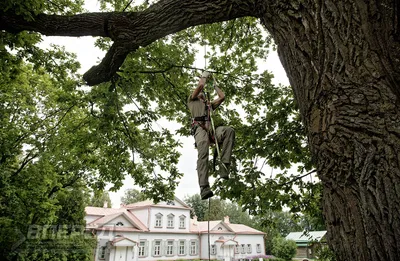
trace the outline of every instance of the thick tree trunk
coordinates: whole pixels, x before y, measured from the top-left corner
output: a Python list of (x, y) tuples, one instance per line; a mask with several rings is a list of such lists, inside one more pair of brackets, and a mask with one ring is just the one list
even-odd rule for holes
[(398, 39), (398, 11), (394, 1), (390, 2), (357, 0), (338, 1), (291, 1), (291, 5), (286, 6), (280, 2), (273, 6), (266, 6), (264, 11), (267, 15), (261, 21), (273, 35), (278, 45), (278, 51), (295, 93), (308, 133), (309, 141), (318, 170), (318, 174), (323, 183), (323, 210), (328, 230), (328, 240), (339, 260), (347, 261), (354, 260), (400, 260), (400, 254), (400, 76), (400, 45)]

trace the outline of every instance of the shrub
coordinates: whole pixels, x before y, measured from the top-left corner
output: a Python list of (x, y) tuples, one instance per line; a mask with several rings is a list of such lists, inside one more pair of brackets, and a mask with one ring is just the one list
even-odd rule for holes
[(281, 237), (276, 237), (271, 241), (273, 242), (272, 253), (273, 255), (286, 261), (290, 261), (296, 255), (296, 251), (297, 247), (295, 241), (291, 240), (287, 240)]
[(334, 252), (327, 246), (320, 246), (316, 249), (316, 253), (317, 259), (319, 261), (334, 261), (336, 260)]

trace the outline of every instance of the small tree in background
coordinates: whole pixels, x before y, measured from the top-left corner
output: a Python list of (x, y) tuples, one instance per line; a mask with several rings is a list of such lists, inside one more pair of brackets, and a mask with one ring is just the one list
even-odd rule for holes
[(95, 191), (89, 202), (89, 206), (96, 207), (103, 207), (105, 202), (107, 202), (107, 207), (111, 207), (112, 206), (110, 197), (108, 192), (106, 191)]
[(121, 202), (126, 205), (142, 201), (144, 201), (147, 199), (144, 193), (143, 193), (136, 189), (126, 189), (125, 192), (124, 196), (121, 197)]
[(277, 257), (282, 259), (286, 261), (290, 261), (296, 255), (296, 251), (297, 247), (295, 241), (291, 240), (286, 240), (285, 238), (281, 237), (275, 237), (273, 240), (272, 254)]

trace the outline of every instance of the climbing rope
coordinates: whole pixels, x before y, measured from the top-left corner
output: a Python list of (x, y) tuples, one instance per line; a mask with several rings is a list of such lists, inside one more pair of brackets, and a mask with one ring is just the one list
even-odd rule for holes
[(210, 257), (210, 208), (211, 198), (207, 199), (209, 200), (208, 213), (208, 259), (209, 261), (211, 260)]
[[(216, 133), (216, 130), (213, 118), (214, 116), (214, 111), (211, 104), (207, 107), (209, 107), (209, 113), (212, 130), (213, 136), (214, 136), (215, 144), (217, 152), (218, 161), (221, 163), (221, 152), (219, 146), (219, 144)], [(214, 76), (212, 74), (212, 86), (215, 88), (217, 86), (217, 82)], [(210, 92), (207, 92), (206, 99), (208, 101), (210, 101)], [(226, 169), (226, 171), (228, 171), (227, 166), (226, 168), (225, 164), (221, 164), (219, 165)]]
[[(211, 260), (210, 253), (210, 214), (211, 198), (208, 198), (208, 232), (208, 259), (209, 261)], [(207, 56), (206, 58), (207, 50), (207, 44), (205, 38), (206, 34), (205, 27), (207, 25), (203, 24), (203, 34), (204, 52), (204, 60), (205, 58), (204, 71), (208, 70), (207, 69)], [(203, 88), (203, 91), (205, 95), (206, 101), (207, 103), (210, 102), (210, 97), (208, 92), (206, 97), (206, 91), (205, 93)], [(214, 128), (213, 131), (215, 132)], [(209, 108), (211, 105), (210, 103), (210, 105)], [(211, 116), (210, 117), (211, 119)]]

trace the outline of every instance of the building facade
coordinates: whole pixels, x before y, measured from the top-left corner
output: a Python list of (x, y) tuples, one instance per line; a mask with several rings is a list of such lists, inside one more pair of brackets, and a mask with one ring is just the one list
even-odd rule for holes
[(219, 221), (206, 221), (200, 222), (190, 218), (191, 208), (176, 197), (174, 201), (155, 203), (147, 201), (126, 205), (121, 205), (120, 209), (92, 207), (86, 207), (86, 230), (97, 237), (97, 248), (95, 252), (94, 261), (151, 261), (160, 260), (182, 260), (215, 259), (228, 261), (251, 259), (265, 255), (264, 233), (242, 224), (231, 224), (228, 217)]
[(302, 231), (304, 232), (293, 232), (289, 233), (286, 237), (287, 240), (292, 240), (296, 242), (297, 249), (295, 258), (316, 258), (316, 253), (318, 248), (327, 247), (325, 236), (326, 236), (327, 231), (306, 231), (308, 232)]

